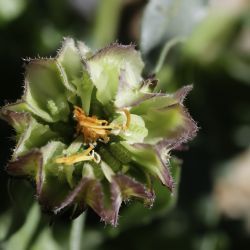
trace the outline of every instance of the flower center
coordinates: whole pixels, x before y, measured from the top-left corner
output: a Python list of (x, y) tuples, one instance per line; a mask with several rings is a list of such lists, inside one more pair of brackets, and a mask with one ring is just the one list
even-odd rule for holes
[(126, 124), (122, 125), (114, 124), (109, 124), (108, 121), (99, 119), (95, 116), (87, 116), (82, 108), (75, 106), (73, 111), (74, 117), (77, 122), (77, 126), (76, 129), (78, 134), (82, 134), (84, 142), (90, 147), (81, 153), (76, 154), (69, 156), (57, 158), (55, 162), (60, 164), (61, 163), (68, 165), (71, 165), (78, 162), (91, 160), (100, 161), (99, 155), (94, 151), (94, 144), (95, 146), (98, 140), (104, 143), (108, 143), (110, 139), (109, 135), (110, 135), (111, 131), (115, 129), (124, 130), (128, 129), (131, 120), (129, 110), (125, 109), (120, 110), (125, 113), (126, 119)]
[(98, 140), (100, 140), (106, 143), (109, 141), (109, 135), (112, 129), (116, 129), (114, 125), (109, 125), (107, 121), (105, 120), (100, 120), (95, 116), (86, 116), (85, 112), (79, 107), (75, 106), (74, 109), (74, 118), (76, 119), (77, 123), (77, 134), (82, 133), (84, 140), (84, 142), (88, 144), (90, 143), (94, 143)]

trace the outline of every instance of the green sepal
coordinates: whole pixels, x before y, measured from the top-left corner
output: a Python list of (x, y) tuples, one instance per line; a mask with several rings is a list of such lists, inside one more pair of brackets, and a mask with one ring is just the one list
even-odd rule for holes
[(148, 134), (144, 141), (146, 143), (155, 144), (163, 140), (181, 140), (182, 142), (186, 141), (194, 136), (197, 130), (197, 125), (192, 119), (187, 111), (183, 106), (183, 102), (185, 98), (188, 93), (193, 87), (190, 85), (185, 86), (175, 93), (170, 95), (164, 94), (152, 94), (147, 97), (149, 98), (138, 103), (138, 105), (131, 108), (130, 112), (138, 115), (142, 117), (148, 130)]
[(151, 111), (149, 110), (147, 114), (143, 115), (142, 116), (145, 122), (147, 128), (149, 132), (148, 131), (148, 135), (145, 139), (145, 142), (156, 143), (159, 141), (163, 138), (178, 138), (181, 131), (185, 129), (185, 123), (186, 119), (185, 114), (181, 106), (177, 104), (169, 107), (167, 107), (163, 109), (156, 109)]
[(144, 115), (149, 112), (152, 112), (152, 110), (157, 109), (161, 109), (178, 103), (177, 97), (176, 99), (174, 95), (163, 94), (159, 93), (151, 93), (147, 95), (146, 94), (145, 99), (139, 100), (139, 102), (134, 104), (131, 109), (130, 112), (137, 115)]
[(166, 158), (166, 163), (161, 159), (157, 153), (156, 149), (153, 146), (145, 144), (138, 144), (130, 145), (125, 142), (122, 142), (122, 145), (127, 148), (130, 152), (132, 156), (132, 160), (137, 163), (138, 166), (145, 171), (150, 174), (160, 179), (160, 181), (172, 191), (173, 187), (173, 179), (167, 165), (167, 155), (165, 156)]
[[(37, 182), (37, 196), (38, 200), (42, 207), (45, 212), (51, 212), (56, 206), (60, 204), (62, 200), (64, 200), (70, 190), (64, 170), (64, 165), (55, 163), (56, 158), (61, 156), (62, 153), (66, 146), (62, 143), (58, 141), (52, 141), (45, 146), (41, 149), (43, 156), (43, 166), (39, 178)], [(65, 167), (71, 167), (70, 165)]]
[(22, 133), (24, 132), (27, 127), (29, 123), (31, 118), (29, 113), (27, 113), (27, 105), (23, 102), (18, 102), (20, 103), (10, 104), (9, 104), (3, 107), (0, 111), (0, 118), (1, 118), (9, 123), (15, 130), (17, 134), (17, 138), (19, 138)]
[(66, 195), (64, 199), (62, 199), (60, 203), (52, 209), (53, 213), (57, 214), (61, 212), (70, 207), (75, 207), (78, 211), (82, 211), (81, 212), (85, 210), (85, 204), (87, 204), (102, 218), (105, 212), (104, 207), (104, 195), (101, 182), (95, 179), (88, 177), (83, 177), (80, 181), (77, 186)]
[(35, 119), (30, 117), (29, 123), (28, 126), (25, 131), (20, 138), (12, 156), (12, 160), (15, 160), (16, 158), (25, 154), (31, 150), (35, 148), (39, 148), (45, 145), (49, 141), (51, 140), (59, 137), (57, 133), (51, 130), (49, 126), (38, 123)]
[(2, 110), (5, 111), (6, 109), (6, 111), (21, 112), (19, 113), (23, 112), (27, 112), (29, 111), (29, 107), (28, 107), (27, 103), (26, 103), (22, 100), (18, 100), (18, 101), (14, 103), (8, 104), (6, 106), (2, 107)]
[(145, 185), (130, 177), (126, 175), (120, 174), (118, 174), (113, 177), (113, 180), (119, 185), (122, 197), (125, 201), (132, 197), (139, 198), (137, 199), (142, 199), (145, 203), (146, 204), (152, 204), (154, 200), (154, 195), (148, 190), (147, 189)]
[(119, 219), (119, 227), (115, 229), (111, 228), (112, 232), (114, 229), (116, 233), (118, 231), (120, 232), (127, 231), (130, 229), (143, 224), (148, 224), (157, 219), (165, 218), (169, 210), (173, 209), (177, 201), (178, 197), (178, 188), (181, 166), (180, 168), (179, 163), (176, 163), (175, 160), (170, 161), (170, 165), (171, 173), (175, 182), (174, 193), (169, 192), (160, 182), (153, 181), (152, 189), (154, 190), (156, 199), (153, 205), (150, 209), (143, 209), (142, 205), (137, 202), (133, 202), (122, 211), (122, 215)]
[(27, 177), (34, 181), (37, 179), (39, 169), (42, 167), (43, 163), (43, 159), (41, 151), (37, 149), (33, 149), (24, 155), (16, 158), (16, 159), (9, 162), (6, 168), (7, 173), (8, 173), (13, 176), (22, 177)]

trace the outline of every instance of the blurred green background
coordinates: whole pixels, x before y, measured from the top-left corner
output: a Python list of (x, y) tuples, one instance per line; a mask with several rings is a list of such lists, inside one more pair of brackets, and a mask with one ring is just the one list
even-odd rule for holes
[(148, 210), (137, 204), (128, 204), (123, 207), (120, 214), (120, 225), (115, 229), (100, 223), (96, 215), (89, 210), (86, 216), (72, 222), (65, 218), (49, 218), (45, 215), (41, 215), (38, 207), (34, 203), (34, 192), (26, 181), (10, 179), (3, 170), (11, 154), (13, 131), (5, 122), (0, 121), (1, 150), (0, 159), (0, 249), (15, 250), (54, 250), (135, 249), (205, 250), (250, 249), (250, 169), (250, 101), (250, 4), (248, 0), (85, 0), (0, 0), (0, 68), (1, 78), (0, 105), (14, 101), (22, 95), (25, 58), (53, 56), (60, 45), (63, 37), (69, 36), (84, 41), (90, 48), (97, 49), (115, 41), (125, 44), (135, 43), (141, 51), (146, 64), (145, 75), (155, 74), (160, 81), (159, 90), (171, 92), (186, 84), (194, 84), (194, 89), (186, 101), (186, 105), (200, 128), (198, 136), (181, 151), (172, 153), (182, 160), (180, 180), (177, 194), (173, 197), (160, 187), (154, 208)]

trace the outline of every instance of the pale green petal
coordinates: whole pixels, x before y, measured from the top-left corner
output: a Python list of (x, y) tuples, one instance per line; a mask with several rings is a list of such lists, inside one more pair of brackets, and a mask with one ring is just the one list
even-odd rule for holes
[[(78, 137), (75, 141), (73, 141), (67, 149), (63, 150), (63, 155), (68, 156), (72, 155), (78, 152), (80, 152), (79, 151), (83, 145), (82, 137)], [(65, 174), (67, 180), (71, 188), (72, 186), (73, 188), (73, 175), (74, 169), (75, 169), (73, 165), (71, 166), (61, 165), (63, 166), (63, 170)]]
[(55, 60), (51, 59), (46, 59), (42, 60), (37, 60), (31, 61), (27, 67), (25, 79), (26, 88), (25, 90), (24, 99), (28, 105), (31, 112), (35, 115), (40, 117), (48, 122), (67, 121), (70, 110), (67, 102), (66, 89), (62, 80), (60, 71), (57, 64)]
[[(130, 120), (130, 124), (128, 128), (123, 130), (124, 129), (119, 130), (119, 131), (118, 135), (128, 142), (129, 143), (139, 143), (143, 142), (145, 137), (148, 135), (148, 131), (146, 127), (145, 128), (145, 123), (141, 116), (131, 114)], [(124, 114), (122, 114), (118, 116), (111, 124), (116, 124), (120, 126), (124, 126), (126, 123), (126, 118)]]
[(87, 72), (84, 60), (91, 54), (90, 50), (86, 46), (86, 45), (80, 42), (75, 43), (72, 38), (66, 38), (63, 43), (62, 49), (58, 52), (57, 61), (60, 66), (61, 74), (63, 77), (66, 86), (69, 91), (68, 96), (68, 100), (75, 105), (77, 105), (76, 96), (79, 96), (81, 100), (81, 105), (85, 112), (89, 114), (90, 105), (92, 92), (94, 86), (91, 80), (88, 72)]
[(77, 47), (81, 56), (83, 60), (85, 60), (92, 56), (93, 54), (91, 50), (85, 43), (81, 41), (77, 41), (76, 44), (77, 42)]
[(114, 44), (103, 49), (98, 52), (92, 57), (87, 61), (88, 69), (90, 73), (93, 82), (97, 89), (97, 99), (104, 105), (110, 101), (114, 100), (117, 92), (118, 91), (119, 79), (121, 72), (124, 71), (125, 77), (127, 81), (130, 85), (133, 88), (138, 86), (142, 80), (141, 75), (142, 70), (144, 66), (139, 53), (135, 50), (133, 46), (123, 46), (118, 44)]
[(152, 90), (150, 85), (151, 83), (150, 79), (146, 80), (148, 81), (144, 81), (138, 82), (136, 86), (131, 85), (129, 79), (125, 70), (123, 70), (120, 72), (118, 89), (115, 100), (115, 107), (120, 108), (132, 106), (138, 102), (138, 100), (142, 100), (148, 96), (148, 95)]
[(112, 176), (114, 176), (114, 173), (112, 169), (108, 164), (103, 161), (101, 161), (100, 166), (104, 174), (104, 175), (109, 182), (112, 182)]
[(62, 74), (64, 79), (66, 83), (67, 88), (72, 91), (75, 92), (76, 89), (74, 85), (74, 81), (79, 78), (81, 78), (82, 74), (83, 66), (81, 57), (78, 49), (75, 45), (74, 39), (70, 38), (66, 38), (63, 43), (62, 47), (59, 51), (56, 59), (62, 69)]
[(89, 115), (91, 100), (92, 93), (94, 86), (87, 71), (85, 70), (83, 70), (82, 75), (82, 77), (78, 79), (75, 79), (73, 82), (75, 85), (77, 89), (76, 94), (80, 97), (81, 101), (81, 105), (86, 114)]

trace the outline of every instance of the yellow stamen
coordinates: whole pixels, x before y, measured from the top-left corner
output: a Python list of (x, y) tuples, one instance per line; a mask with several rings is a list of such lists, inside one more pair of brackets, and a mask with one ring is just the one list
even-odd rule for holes
[(125, 108), (120, 111), (123, 111), (126, 117), (126, 123), (124, 127), (124, 129), (128, 129), (130, 125), (131, 119), (131, 115), (129, 111), (127, 110), (129, 109), (125, 109)]
[(117, 126), (108, 124), (108, 121), (104, 120), (100, 120), (95, 116), (90, 117), (86, 116), (85, 112), (79, 107), (75, 106), (74, 109), (74, 116), (77, 121), (77, 131), (78, 133), (82, 133), (84, 140), (85, 143), (93, 143), (97, 141), (98, 140), (100, 140), (106, 143), (109, 141), (109, 135), (111, 132), (111, 130), (117, 128)]
[(76, 154), (69, 156), (58, 158), (55, 161), (55, 162), (60, 164), (71, 165), (78, 162), (92, 160), (94, 159), (94, 156), (92, 155), (88, 155), (93, 149), (94, 148), (91, 144), (90, 147), (88, 149), (81, 153)]

